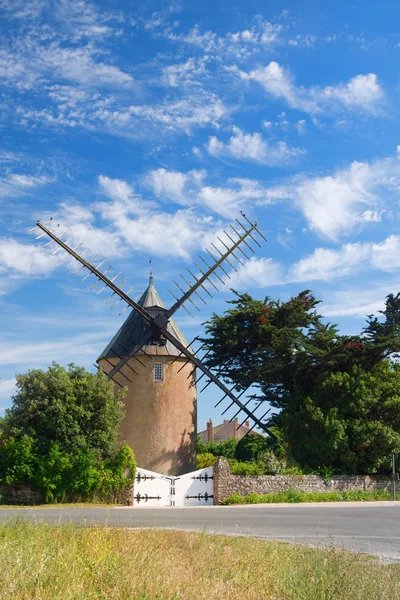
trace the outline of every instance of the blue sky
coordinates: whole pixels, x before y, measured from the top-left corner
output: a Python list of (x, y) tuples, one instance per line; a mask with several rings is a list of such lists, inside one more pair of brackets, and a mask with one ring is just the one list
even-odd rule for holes
[[(60, 264), (28, 231), (35, 221), (53, 216), (78, 241), (109, 258), (116, 272), (122, 269), (138, 295), (146, 286), (151, 255), (157, 288), (167, 305), (170, 299), (167, 289), (203, 247), (242, 210), (258, 222), (268, 240), (254, 257), (192, 321), (183, 310), (176, 318), (188, 340), (202, 330), (201, 325), (214, 311), (223, 312), (230, 286), (258, 297), (284, 298), (309, 287), (323, 301), (321, 312), (347, 332), (359, 332), (367, 314), (380, 310), (386, 294), (399, 290), (400, 242), (399, 234), (400, 138), (399, 104), (400, 8), (392, 1), (351, 0), (292, 2), (158, 2), (91, 2), (83, 0), (0, 0), (2, 32), (0, 46), (0, 297), (1, 325), (0, 352), (0, 412), (10, 405), (15, 373), (49, 365), (53, 359), (65, 364), (72, 361), (90, 368), (124, 318), (104, 304), (105, 296), (98, 297)], [(216, 391), (209, 390), (199, 398), (199, 429), (210, 415), (217, 422), (220, 414), (211, 408)]]

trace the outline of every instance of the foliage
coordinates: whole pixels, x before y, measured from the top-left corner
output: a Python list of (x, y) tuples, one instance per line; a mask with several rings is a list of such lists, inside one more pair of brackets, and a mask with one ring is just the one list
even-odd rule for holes
[(9, 485), (16, 483), (27, 483), (42, 492), (47, 502), (61, 501), (71, 498), (89, 499), (95, 497), (109, 497), (132, 485), (137, 465), (132, 451), (126, 444), (118, 448), (117, 441), (120, 422), (123, 415), (122, 395), (114, 393), (112, 384), (101, 373), (94, 375), (82, 368), (72, 365), (65, 369), (54, 363), (47, 371), (35, 370), (16, 377), (18, 390), (13, 399), (13, 405), (0, 424), (0, 482)]
[(400, 294), (388, 296), (380, 318), (369, 315), (366, 326), (360, 335), (347, 336), (339, 334), (336, 326), (323, 323), (316, 309), (318, 302), (307, 289), (286, 302), (275, 301), (267, 297), (264, 301), (255, 300), (247, 294), (237, 295), (232, 307), (221, 316), (214, 315), (207, 327), (207, 364), (241, 389), (255, 383), (261, 388), (264, 399), (281, 411), (271, 417), (268, 424), (278, 438), (277, 446), (270, 439), (269, 446), (277, 457), (299, 464), (305, 470), (335, 469), (349, 473), (368, 473), (383, 472), (389, 469), (391, 452), (400, 452), (400, 365), (389, 360), (396, 358), (400, 351)]
[[(224, 505), (247, 504), (284, 503), (299, 503), (322, 502), (355, 501), (385, 501), (392, 500), (393, 496), (392, 492), (383, 490), (373, 490), (369, 491), (353, 490), (326, 492), (304, 492), (296, 490), (289, 490), (284, 492), (261, 494), (251, 494), (244, 496), (237, 494), (233, 494), (220, 503)], [(400, 500), (400, 492), (397, 492), (397, 499)]]
[(123, 445), (113, 458), (103, 461), (100, 472), (100, 477), (99, 492), (107, 496), (111, 495), (123, 489), (131, 486), (135, 478), (136, 470), (137, 466), (133, 451), (129, 446)]
[(205, 452), (206, 453), (198, 453), (196, 457), (196, 469), (201, 469), (212, 466), (214, 465), (218, 457), (213, 454)]
[(197, 453), (209, 453), (215, 456), (223, 456), (228, 459), (229, 458), (234, 458), (235, 450), (239, 440), (234, 438), (231, 438), (227, 440), (216, 441), (205, 443), (201, 440), (200, 436), (198, 436), (197, 445)]
[(53, 442), (46, 453), (38, 453), (38, 446), (29, 436), (23, 436), (20, 440), (11, 439), (4, 441), (0, 444), (0, 482), (9, 485), (16, 483), (26, 483), (43, 492), (46, 502), (58, 502), (77, 497), (86, 500), (100, 496), (110, 497), (132, 485), (136, 471), (136, 463), (132, 450), (127, 446), (123, 444), (113, 458), (101, 460), (94, 452), (78, 452), (74, 454), (62, 452), (57, 444)]
[(347, 373), (334, 373), (326, 376), (312, 396), (302, 397), (300, 391), (294, 395), (292, 408), (283, 412), (276, 419), (286, 431), (294, 455), (299, 462), (321, 473), (345, 472), (350, 473), (371, 473), (389, 471), (392, 451), (400, 451), (400, 365), (383, 362), (374, 367), (368, 372), (356, 365)]
[(287, 467), (286, 461), (283, 459), (278, 457), (269, 449), (260, 452), (259, 459), (262, 463), (264, 467), (264, 475), (274, 475), (283, 474)]
[(263, 475), (265, 467), (263, 462), (249, 462), (244, 461), (242, 462), (235, 459), (228, 459), (231, 469), (231, 473), (237, 475)]
[(6, 413), (6, 417), (0, 429), (3, 429), (3, 438), (11, 436), (17, 438), (21, 438), (26, 435), (35, 440), (41, 453), (50, 452), (52, 444), (56, 443), (60, 451), (70, 453), (80, 452), (87, 453), (94, 452), (105, 458), (113, 456), (116, 449), (119, 427), (123, 414), (122, 392), (115, 393), (111, 382), (100, 372), (93, 374), (81, 367), (72, 364), (66, 369), (54, 362), (46, 371), (37, 369), (16, 377), (17, 392), (13, 397), (13, 405)]
[(266, 451), (268, 447), (266, 440), (263, 436), (259, 435), (254, 435), (250, 434), (241, 439), (238, 443), (235, 449), (234, 458), (240, 461), (256, 461), (260, 458), (260, 454)]

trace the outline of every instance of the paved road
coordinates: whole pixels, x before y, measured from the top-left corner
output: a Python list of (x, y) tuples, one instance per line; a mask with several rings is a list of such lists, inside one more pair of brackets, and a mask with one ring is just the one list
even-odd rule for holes
[(240, 535), (289, 542), (304, 543), (320, 546), (334, 546), (374, 554), (386, 560), (400, 562), (400, 502), (379, 502), (375, 503), (341, 503), (290, 505), (269, 505), (187, 508), (130, 508), (126, 507), (104, 508), (52, 508), (0, 509), (0, 522), (16, 516), (37, 520), (42, 520), (48, 523), (73, 522), (80, 524), (131, 527), (154, 527), (200, 531), (233, 535)]

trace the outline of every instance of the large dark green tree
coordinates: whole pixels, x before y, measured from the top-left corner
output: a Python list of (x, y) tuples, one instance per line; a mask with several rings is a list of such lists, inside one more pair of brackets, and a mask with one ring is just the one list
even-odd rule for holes
[(268, 297), (263, 301), (256, 300), (247, 294), (237, 295), (230, 309), (221, 316), (214, 315), (207, 328), (208, 365), (218, 370), (221, 375), (243, 388), (255, 383), (260, 386), (264, 399), (280, 411), (271, 418), (270, 425), (278, 427), (291, 454), (301, 465), (313, 468), (328, 466), (346, 472), (375, 472), (387, 468), (391, 452), (400, 450), (400, 370), (395, 361), (400, 350), (400, 294), (386, 297), (385, 308), (378, 317), (370, 315), (362, 334), (350, 336), (341, 335), (336, 326), (324, 323), (317, 310), (318, 302), (307, 289), (286, 302), (272, 300)]
[(101, 458), (108, 458), (114, 456), (116, 451), (120, 423), (124, 413), (122, 399), (122, 392), (115, 393), (112, 385), (102, 373), (92, 374), (82, 367), (71, 364), (66, 369), (54, 362), (46, 371), (35, 369), (16, 377), (17, 391), (12, 399), (13, 403), (11, 408), (7, 410), (2, 427), (4, 437), (10, 436), (20, 438), (25, 435), (34, 440), (40, 453), (46, 453), (53, 444), (57, 444), (60, 451), (68, 453), (93, 452)]

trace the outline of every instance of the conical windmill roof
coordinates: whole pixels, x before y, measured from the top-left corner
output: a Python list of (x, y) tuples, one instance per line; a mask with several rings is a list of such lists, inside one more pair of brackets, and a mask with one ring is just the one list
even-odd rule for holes
[[(131, 353), (134, 347), (140, 340), (148, 328), (143, 318), (133, 309), (124, 323), (111, 341), (101, 354), (98, 359), (123, 357)], [(152, 274), (149, 279), (149, 285), (137, 303), (148, 310), (153, 317), (166, 310), (166, 308), (154, 286)], [(178, 356), (180, 353), (171, 342), (167, 341), (162, 344), (156, 342), (150, 345), (146, 346), (146, 351), (152, 354)], [(180, 330), (171, 318), (167, 325), (167, 330), (171, 333), (186, 347), (188, 344)], [(141, 354), (144, 352), (140, 351), (136, 354)]]

